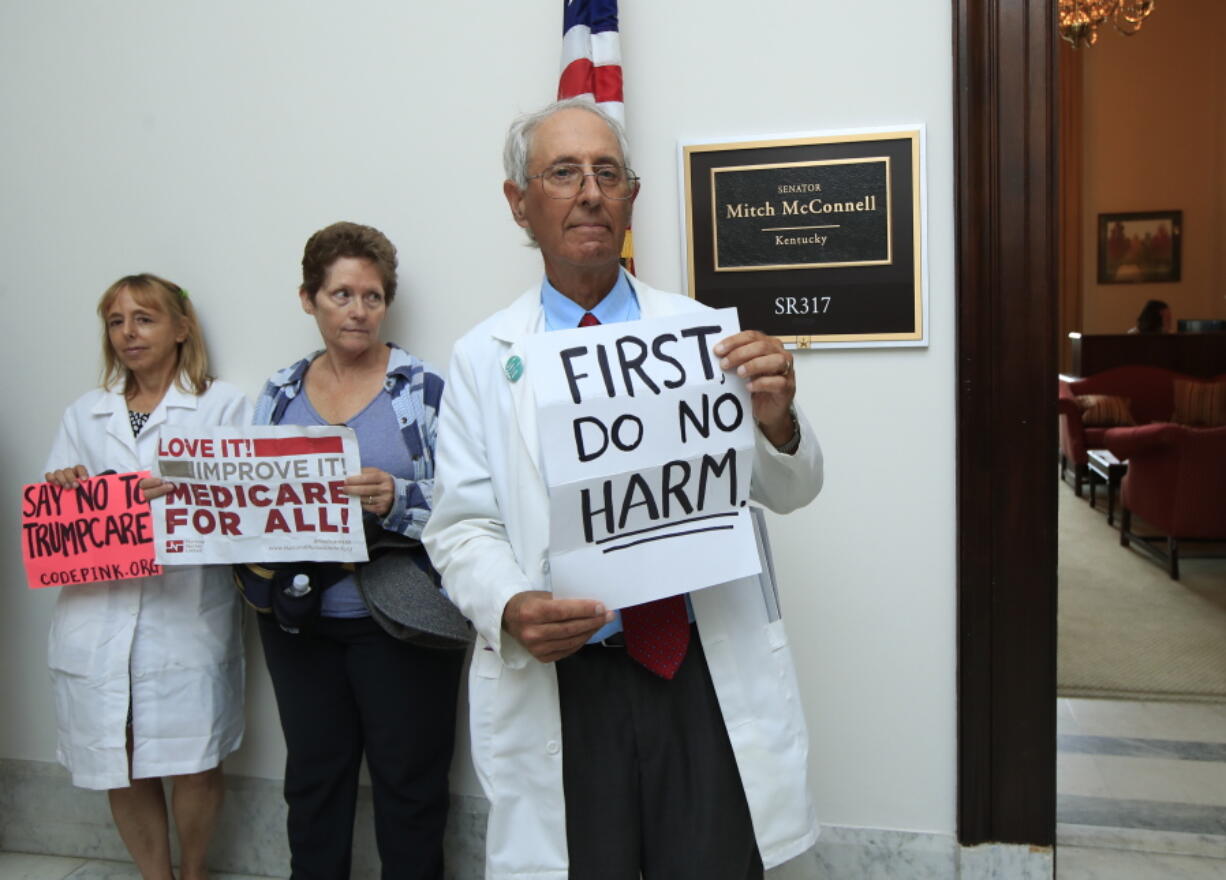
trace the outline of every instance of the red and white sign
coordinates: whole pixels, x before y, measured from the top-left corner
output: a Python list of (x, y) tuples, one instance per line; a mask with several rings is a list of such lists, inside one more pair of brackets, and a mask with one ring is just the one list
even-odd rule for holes
[(285, 426), (184, 429), (164, 427), (158, 441), (155, 475), (175, 485), (171, 493), (153, 502), (157, 557), (165, 564), (192, 564), (295, 561), (365, 561), (367, 557), (359, 500), (344, 493), (344, 479), (361, 471), (356, 437), (350, 428)]

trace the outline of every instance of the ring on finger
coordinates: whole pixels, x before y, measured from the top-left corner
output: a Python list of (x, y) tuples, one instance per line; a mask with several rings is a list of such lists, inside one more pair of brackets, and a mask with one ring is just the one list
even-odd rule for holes
[(792, 371), (793, 367), (792, 359), (788, 358), (785, 362), (784, 368), (780, 374), (781, 376), (786, 377), (790, 375)]
[(373, 504), (374, 502), (374, 496), (367, 496), (365, 500), (366, 505), (367, 504)]

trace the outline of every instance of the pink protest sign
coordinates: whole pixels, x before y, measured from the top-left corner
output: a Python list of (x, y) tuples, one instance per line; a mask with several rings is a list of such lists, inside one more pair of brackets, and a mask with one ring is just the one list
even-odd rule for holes
[(40, 588), (161, 574), (154, 555), (153, 530), (148, 503), (137, 485), (149, 472), (97, 476), (83, 480), (76, 489), (63, 489), (51, 483), (24, 485), (22, 499), (22, 548), (29, 588)]

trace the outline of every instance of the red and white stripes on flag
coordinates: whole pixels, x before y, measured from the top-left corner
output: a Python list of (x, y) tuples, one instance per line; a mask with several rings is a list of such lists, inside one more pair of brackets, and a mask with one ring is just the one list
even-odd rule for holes
[(623, 86), (616, 0), (564, 0), (562, 67), (557, 98), (581, 97), (588, 97), (624, 124)]
[[(558, 99), (586, 96), (624, 125), (625, 119), (617, 0), (563, 0), (563, 44)], [(633, 275), (634, 269), (632, 233), (628, 227), (621, 254), (622, 265)]]

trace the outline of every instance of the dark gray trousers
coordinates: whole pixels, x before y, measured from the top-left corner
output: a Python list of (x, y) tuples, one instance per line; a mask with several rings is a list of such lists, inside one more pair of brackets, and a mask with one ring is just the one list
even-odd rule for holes
[(557, 664), (563, 734), (563, 770), (571, 880), (671, 880), (759, 880), (764, 874), (741, 781), (696, 630), (685, 659), (674, 680), (662, 680), (628, 657), (624, 649), (589, 645)]
[(296, 635), (283, 632), (271, 615), (259, 615), (261, 639), (287, 744), (285, 792), (293, 880), (344, 880), (349, 877), (360, 763), (364, 754), (371, 777), (375, 832), (384, 880), (443, 880), (442, 840), (449, 807), (448, 773), (452, 756), (458, 687), (464, 652), (428, 650), (392, 639), (371, 618), (349, 619), (318, 618)]

